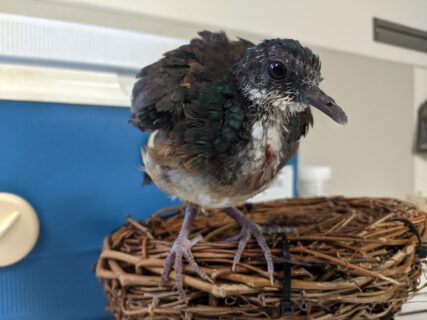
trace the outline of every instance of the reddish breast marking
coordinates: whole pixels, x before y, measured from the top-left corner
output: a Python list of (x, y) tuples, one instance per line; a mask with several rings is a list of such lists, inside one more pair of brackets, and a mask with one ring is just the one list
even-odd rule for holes
[(266, 167), (271, 164), (273, 156), (272, 152), (271, 154), (270, 146), (268, 143), (265, 148), (265, 153), (263, 166)]
[(266, 182), (262, 181), (261, 181), (265, 174), (268, 169), (269, 173), (269, 179), (271, 180), (273, 177), (273, 171), (269, 170), (273, 162), (273, 161), (276, 157), (271, 151), (270, 145), (268, 143), (265, 147), (264, 156), (264, 160), (261, 168), (259, 172), (256, 176), (254, 183), (254, 188), (259, 189)]

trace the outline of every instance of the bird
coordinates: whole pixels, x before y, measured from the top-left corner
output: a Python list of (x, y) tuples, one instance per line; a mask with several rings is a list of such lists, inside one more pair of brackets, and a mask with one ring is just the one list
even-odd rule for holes
[(300, 140), (313, 124), (312, 107), (318, 109), (339, 124), (347, 123), (346, 113), (334, 100), (320, 89), (319, 85), (322, 80), (320, 57), (296, 40), (276, 38), (265, 40), (256, 45), (244, 39), (229, 40), (224, 32), (201, 31), (190, 42), (164, 54), (160, 60), (145, 67), (138, 74), (132, 91), (130, 124), (150, 134), (148, 142), (141, 150), (146, 183), (154, 182), (161, 190), (182, 200), (185, 207), (183, 220), (180, 231), (165, 260), (160, 285), (164, 285), (173, 267), (176, 275), (175, 280), (180, 299), (188, 302), (183, 285), (183, 259), (187, 261), (195, 273), (204, 280), (213, 282), (196, 262), (191, 250), (190, 232), (191, 224), (200, 208), (220, 208), (240, 226), (240, 233), (226, 240), (238, 242), (232, 268), (233, 272), (249, 240), (254, 237), (265, 256), (269, 279), (273, 283), (274, 265), (271, 252), (263, 234), (263, 227), (251, 221), (236, 207), (269, 187), (282, 169), (298, 149)]

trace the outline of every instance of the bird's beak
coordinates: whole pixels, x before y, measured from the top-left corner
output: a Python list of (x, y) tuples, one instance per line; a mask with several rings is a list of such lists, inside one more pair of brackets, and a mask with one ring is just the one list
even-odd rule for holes
[(306, 94), (304, 99), (305, 103), (316, 108), (324, 113), (339, 124), (346, 124), (348, 120), (347, 116), (340, 106), (335, 103), (334, 99), (327, 95), (321, 90), (317, 88), (316, 90), (311, 91)]

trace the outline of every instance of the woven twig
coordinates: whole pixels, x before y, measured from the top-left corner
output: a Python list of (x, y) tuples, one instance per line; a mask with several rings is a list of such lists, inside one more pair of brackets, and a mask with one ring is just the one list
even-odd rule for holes
[[(128, 217), (128, 223), (105, 239), (102, 252), (95, 272), (103, 282), (108, 299), (108, 308), (117, 319), (313, 319), (380, 319), (388, 314), (398, 313), (403, 303), (418, 290), (419, 279), (422, 272), (420, 259), (416, 256), (417, 238), (405, 224), (399, 221), (390, 221), (394, 217), (403, 217), (415, 224), (422, 235), (426, 235), (427, 215), (408, 203), (392, 199), (368, 198), (316, 198), (262, 203), (243, 208), (250, 219), (265, 226), (266, 236), (276, 263), (275, 284), (270, 284), (263, 255), (255, 241), (250, 241), (235, 272), (231, 270), (237, 243), (223, 240), (238, 232), (237, 225), (220, 210), (210, 210), (205, 213), (199, 213), (192, 226), (191, 238), (196, 239), (192, 251), (199, 265), (215, 282), (209, 283), (197, 277), (189, 266), (185, 265), (183, 280), (190, 302), (187, 306), (180, 300), (174, 285), (175, 275), (172, 271), (166, 287), (158, 287), (164, 260), (179, 230), (183, 214), (181, 207), (166, 208), (156, 213), (146, 222), (137, 222)], [(283, 275), (280, 263), (291, 263), (291, 298), (294, 310), (292, 315), (284, 316), (280, 314)], [(288, 233), (290, 261), (284, 261), (281, 257), (281, 226), (296, 226), (297, 233)]]

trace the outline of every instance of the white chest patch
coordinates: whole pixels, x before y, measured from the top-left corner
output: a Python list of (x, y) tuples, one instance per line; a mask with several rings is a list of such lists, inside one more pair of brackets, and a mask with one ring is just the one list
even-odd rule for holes
[(263, 138), (264, 134), (264, 129), (262, 121), (258, 121), (253, 124), (253, 126), (251, 132), (252, 137), (256, 140), (260, 140)]
[(276, 144), (278, 147), (281, 142), (282, 131), (284, 124), (278, 119), (276, 119), (267, 124), (265, 121), (261, 120), (254, 122), (251, 132), (252, 137), (256, 140), (262, 140), (261, 144), (272, 144), (273, 148)]
[(281, 150), (282, 146), (282, 130), (283, 126), (284, 126), (282, 122), (278, 120), (276, 120), (271, 127), (268, 128), (266, 133), (265, 142), (265, 146), (269, 146), (271, 151), (279, 153), (278, 152)]
[(249, 148), (252, 150), (245, 150), (244, 153), (249, 156), (248, 159), (248, 166), (254, 166), (256, 167), (263, 165), (265, 156), (266, 148), (268, 148), (271, 153), (279, 154), (282, 147), (282, 140), (283, 124), (280, 120), (275, 120), (267, 124), (262, 120), (258, 120), (253, 124), (251, 132), (252, 138), (253, 136), (253, 141)]

